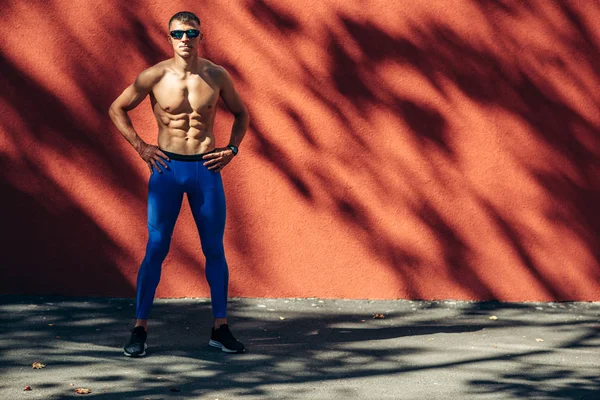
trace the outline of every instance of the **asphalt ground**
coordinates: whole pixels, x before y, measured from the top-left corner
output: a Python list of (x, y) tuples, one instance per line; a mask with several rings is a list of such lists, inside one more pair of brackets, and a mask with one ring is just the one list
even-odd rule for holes
[[(302, 299), (231, 299), (229, 305), (230, 323), (233, 333), (249, 348), (245, 354), (233, 355), (208, 346), (211, 322), (210, 302), (206, 299), (168, 299), (155, 301), (149, 328), (147, 357), (139, 359), (124, 357), (122, 348), (133, 325), (134, 299), (124, 299), (17, 296), (0, 295), (0, 399), (69, 399), (78, 398), (123, 399), (497, 399), (600, 399), (600, 303), (518, 303), (439, 301), (369, 301)], [(76, 394), (76, 388), (90, 389), (90, 394)], [(43, 363), (45, 368), (32, 369), (33, 362)]]

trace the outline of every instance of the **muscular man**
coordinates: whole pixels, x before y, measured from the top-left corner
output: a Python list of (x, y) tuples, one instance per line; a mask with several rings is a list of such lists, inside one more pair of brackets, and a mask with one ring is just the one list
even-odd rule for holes
[[(149, 236), (145, 255), (138, 274), (136, 303), (136, 324), (124, 349), (125, 356), (140, 357), (146, 355), (147, 322), (160, 276), (162, 263), (167, 255), (175, 223), (179, 213), (184, 193), (186, 193), (199, 232), (202, 249), (206, 259), (206, 275), (210, 288), (214, 323), (209, 344), (226, 352), (237, 353), (245, 351), (243, 344), (236, 340), (229, 329), (226, 312), (228, 284), (228, 268), (224, 254), (223, 239), (225, 223), (225, 200), (220, 171), (233, 160), (248, 127), (249, 117), (245, 106), (233, 85), (231, 77), (224, 68), (198, 56), (198, 48), (203, 36), (200, 30), (200, 20), (191, 12), (179, 12), (170, 19), (168, 41), (172, 45), (174, 56), (141, 72), (132, 85), (126, 88), (110, 107), (109, 114), (115, 125), (147, 164), (151, 174), (148, 192), (148, 224)], [(150, 95), (151, 105), (158, 124), (158, 147), (142, 141), (134, 129), (127, 112), (138, 106), (147, 95)], [(222, 148), (216, 148), (213, 127), (219, 95), (235, 117), (229, 145)]]

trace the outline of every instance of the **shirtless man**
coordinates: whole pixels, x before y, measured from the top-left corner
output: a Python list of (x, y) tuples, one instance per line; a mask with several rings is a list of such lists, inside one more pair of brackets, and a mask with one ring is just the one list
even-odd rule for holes
[[(147, 322), (160, 276), (162, 263), (168, 253), (173, 229), (181, 207), (183, 194), (186, 193), (199, 232), (202, 249), (206, 259), (206, 277), (210, 287), (212, 311), (214, 319), (209, 345), (231, 353), (245, 352), (243, 344), (236, 340), (229, 329), (226, 312), (228, 284), (228, 268), (224, 254), (223, 239), (225, 223), (225, 200), (220, 172), (236, 155), (249, 123), (249, 115), (226, 70), (198, 56), (198, 48), (202, 38), (199, 18), (191, 12), (179, 12), (170, 19), (168, 41), (172, 45), (174, 56), (141, 72), (132, 85), (126, 88), (110, 107), (109, 114), (115, 125), (147, 164), (151, 174), (148, 192), (148, 223), (149, 237), (144, 258), (137, 277), (136, 324), (124, 349), (125, 356), (140, 357), (146, 355)], [(150, 94), (151, 103), (158, 125), (158, 147), (144, 142), (137, 134), (127, 113), (139, 105)], [(222, 148), (216, 148), (213, 127), (219, 95), (235, 117), (229, 144)]]

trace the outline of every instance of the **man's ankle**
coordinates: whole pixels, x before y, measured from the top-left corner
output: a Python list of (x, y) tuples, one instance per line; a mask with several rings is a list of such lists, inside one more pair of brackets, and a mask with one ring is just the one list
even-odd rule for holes
[(220, 325), (228, 324), (227, 319), (225, 318), (215, 318), (214, 323), (214, 328), (215, 330), (220, 328), (222, 326)]
[(143, 327), (146, 332), (147, 330), (147, 320), (145, 320), (137, 319), (135, 324), (135, 328), (137, 328), (139, 326)]

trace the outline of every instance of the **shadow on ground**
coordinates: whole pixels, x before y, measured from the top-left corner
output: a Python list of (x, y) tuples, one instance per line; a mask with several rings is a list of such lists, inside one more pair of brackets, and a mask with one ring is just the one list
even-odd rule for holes
[[(572, 303), (537, 306), (530, 304), (382, 301), (233, 299), (231, 303), (234, 331), (248, 346), (249, 353), (231, 356), (207, 346), (210, 320), (210, 305), (207, 300), (159, 300), (152, 313), (156, 316), (150, 328), (148, 357), (141, 359), (130, 359), (123, 356), (121, 349), (130, 329), (133, 301), (126, 299), (96, 299), (20, 297), (0, 297), (0, 335), (3, 382), (0, 386), (0, 393), (18, 393), (27, 384), (51, 396), (68, 399), (72, 384), (91, 388), (95, 397), (106, 398), (235, 397), (270, 399), (363, 397), (366, 393), (385, 397), (402, 390), (423, 395), (425, 388), (402, 389), (402, 385), (427, 379), (449, 380), (449, 390), (467, 394), (505, 394), (502, 398), (587, 399), (600, 389), (600, 381), (586, 359), (592, 359), (600, 338), (597, 325), (598, 305)], [(45, 362), (47, 367), (39, 371), (30, 369), (33, 361)], [(533, 334), (545, 337), (545, 342), (533, 341)], [(373, 319), (373, 313), (383, 313), (386, 319)]]

